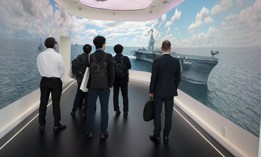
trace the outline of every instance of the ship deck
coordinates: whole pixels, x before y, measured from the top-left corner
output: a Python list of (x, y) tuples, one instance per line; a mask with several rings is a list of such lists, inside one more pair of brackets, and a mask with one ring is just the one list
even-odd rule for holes
[(61, 108), (62, 118), (61, 123), (66, 124), (68, 128), (57, 135), (53, 133), (53, 125), (52, 106), (48, 107), (46, 120), (47, 120), (45, 133), (41, 134), (38, 130), (38, 115), (37, 111), (30, 116), (6, 136), (0, 140), (0, 157), (14, 157), (18, 156), (33, 157), (39, 156), (44, 157), (50, 156), (61, 157), (66, 157), (87, 156), (92, 157), (96, 156), (107, 157), (159, 157), (163, 156), (168, 157), (219, 157), (224, 156), (229, 157), (234, 155), (230, 153), (210, 136), (191, 119), (176, 106), (174, 108), (171, 134), (169, 144), (162, 143), (156, 144), (150, 141), (149, 136), (153, 130), (153, 121), (148, 122), (144, 122), (142, 118), (143, 107), (148, 98), (148, 85), (140, 82), (131, 81), (129, 85), (129, 116), (125, 120), (122, 113), (117, 119), (113, 110), (112, 95), (112, 90), (110, 95), (109, 110), (109, 129), (108, 127), (109, 136), (106, 141), (99, 141), (100, 110), (99, 101), (97, 101), (97, 109), (95, 115), (95, 127), (96, 131), (93, 139), (87, 139), (85, 135), (85, 122), (81, 117), (81, 109), (77, 114), (76, 118), (72, 118), (70, 114), (76, 90), (76, 82), (64, 88), (64, 92), (61, 99)]

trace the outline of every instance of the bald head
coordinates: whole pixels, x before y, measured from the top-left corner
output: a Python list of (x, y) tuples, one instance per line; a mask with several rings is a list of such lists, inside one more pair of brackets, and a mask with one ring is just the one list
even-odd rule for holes
[(164, 41), (163, 41), (161, 49), (162, 51), (167, 52), (171, 50), (171, 45), (170, 41), (166, 40)]

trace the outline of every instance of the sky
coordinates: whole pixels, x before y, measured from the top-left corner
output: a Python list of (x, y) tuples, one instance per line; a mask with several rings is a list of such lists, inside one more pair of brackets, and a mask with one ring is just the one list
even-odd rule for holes
[(49, 36), (54, 36), (58, 38), (60, 34), (70, 36), (73, 44), (81, 44), (92, 43), (92, 39), (98, 35), (102, 35), (106, 37), (107, 41), (107, 45), (114, 45), (119, 43), (125, 46), (147, 47), (150, 36), (149, 31), (152, 27), (154, 31), (155, 45), (157, 48), (163, 40), (170, 40), (173, 45), (177, 47), (252, 47), (261, 45), (261, 0), (207, 0), (201, 1), (189, 0), (185, 0), (179, 5), (157, 19), (141, 22), (124, 22), (106, 21), (92, 20), (73, 16), (59, 7), (53, 0), (38, 0), (37, 3), (33, 0), (16, 0), (15, 4), (13, 0), (2, 0), (0, 3), (0, 36), (22, 38), (31, 38), (40, 39)]

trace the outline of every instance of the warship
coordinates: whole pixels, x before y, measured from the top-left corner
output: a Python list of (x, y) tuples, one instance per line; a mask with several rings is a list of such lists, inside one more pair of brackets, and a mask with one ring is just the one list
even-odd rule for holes
[[(218, 59), (214, 56), (220, 52), (218, 51), (211, 51), (211, 56), (201, 56), (193, 55), (179, 54), (175, 52), (171, 52), (171, 55), (179, 60), (180, 63), (181, 77), (182, 80), (185, 81), (195, 84), (201, 84), (205, 85), (207, 84), (209, 75), (213, 68), (218, 64)], [(151, 34), (148, 49), (142, 48), (136, 49), (138, 50), (133, 50), (132, 53), (136, 58), (136, 59), (151, 62), (156, 58), (162, 54), (160, 50), (155, 50), (154, 48), (155, 40), (153, 36), (153, 29), (151, 29), (150, 32)]]
[(42, 42), (40, 42), (40, 44), (38, 46), (38, 51), (40, 52), (44, 50), (46, 48), (44, 47)]

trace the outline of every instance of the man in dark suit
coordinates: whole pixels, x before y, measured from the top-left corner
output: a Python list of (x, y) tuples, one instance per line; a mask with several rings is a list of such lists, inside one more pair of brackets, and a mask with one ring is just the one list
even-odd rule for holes
[(101, 108), (101, 123), (100, 128), (101, 132), (100, 137), (101, 140), (105, 140), (108, 136), (108, 130), (107, 132), (108, 125), (108, 121), (109, 117), (108, 112), (108, 105), (109, 101), (110, 89), (113, 85), (114, 77), (114, 64), (112, 55), (104, 51), (106, 46), (106, 39), (102, 36), (98, 36), (94, 38), (93, 42), (96, 48), (96, 51), (90, 55), (90, 76), (87, 87), (88, 87), (88, 101), (86, 125), (86, 134), (88, 138), (93, 138), (94, 128), (94, 113), (95, 111), (97, 98), (99, 97)]
[(151, 137), (150, 138), (153, 142), (160, 143), (161, 121), (161, 117), (162, 105), (164, 101), (165, 107), (165, 124), (163, 132), (163, 137), (164, 143), (167, 143), (169, 139), (168, 138), (171, 129), (172, 119), (173, 108), (174, 100), (174, 96), (177, 96), (177, 90), (180, 80), (180, 65), (178, 59), (175, 58), (170, 55), (171, 49), (171, 43), (167, 40), (166, 40), (162, 43), (161, 52), (162, 50), (162, 55), (154, 60), (153, 64), (152, 65), (152, 73), (151, 77), (149, 93), (150, 97), (153, 97), (154, 101), (154, 134), (149, 136)]

